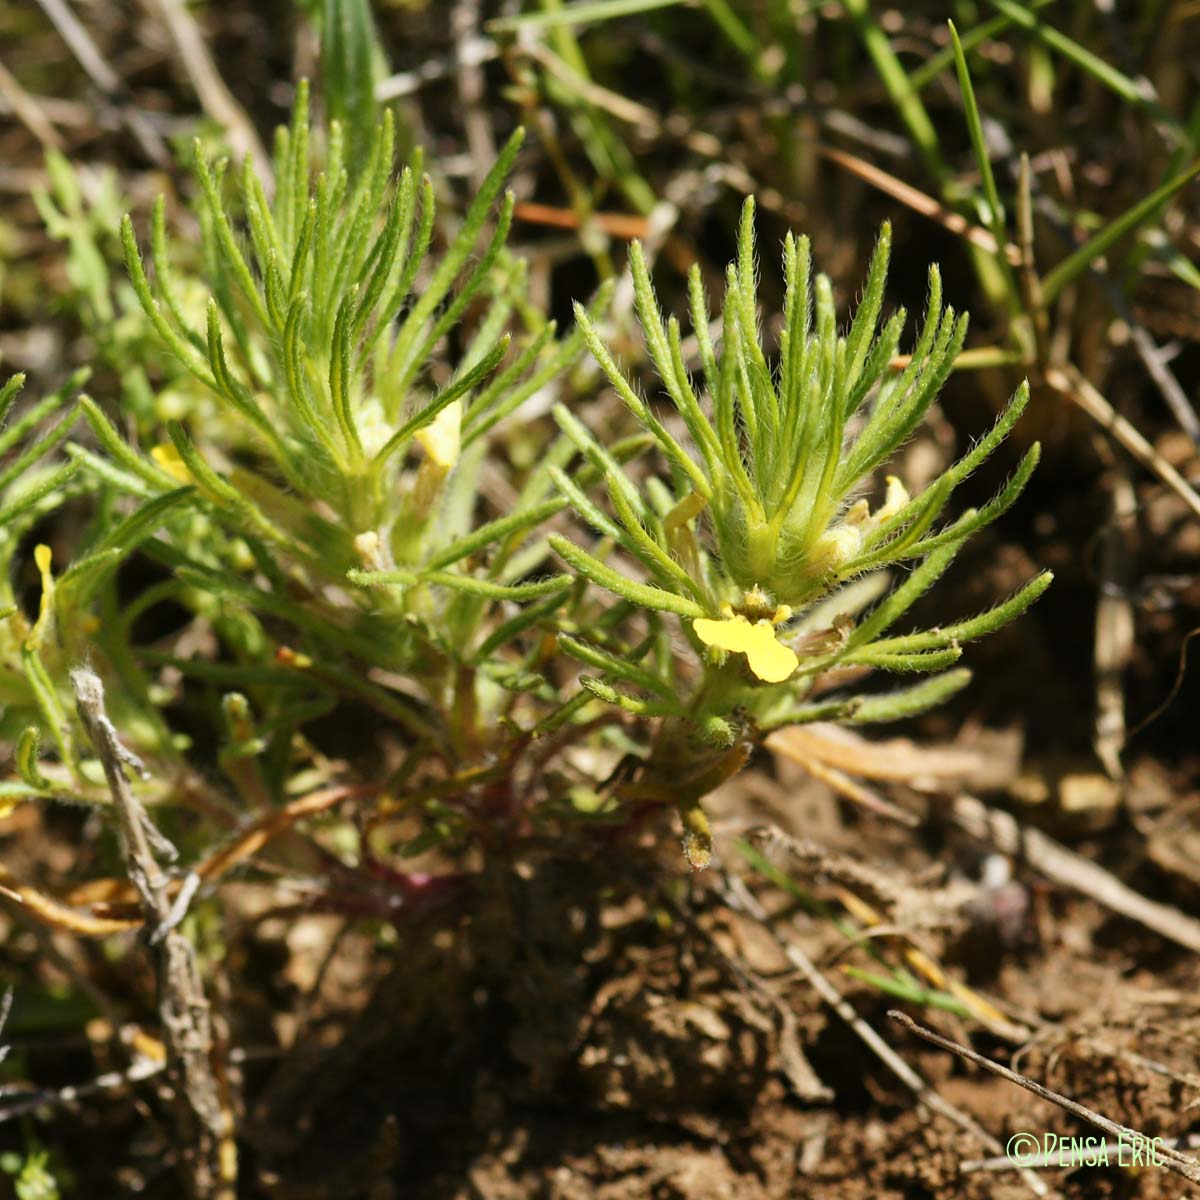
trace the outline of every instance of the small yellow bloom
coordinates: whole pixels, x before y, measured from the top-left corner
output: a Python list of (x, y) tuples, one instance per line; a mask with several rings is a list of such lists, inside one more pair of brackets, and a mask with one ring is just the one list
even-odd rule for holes
[(699, 618), (692, 623), (697, 636), (705, 645), (725, 651), (746, 654), (750, 671), (763, 682), (776, 683), (787, 679), (796, 669), (799, 661), (794, 651), (778, 641), (774, 626), (770, 620), (760, 619), (752, 624), (745, 616), (731, 613), (721, 620)]
[(887, 477), (885, 501), (873, 514), (866, 499), (860, 499), (848, 508), (838, 523), (827, 528), (814, 545), (811, 560), (826, 569), (836, 569), (853, 560), (862, 550), (864, 538), (895, 516), (909, 503), (910, 497), (902, 482), (895, 475)]
[(461, 401), (455, 401), (448, 405), (426, 426), (416, 432), (413, 437), (421, 446), (430, 460), (445, 471), (449, 471), (457, 464), (461, 450), (461, 430), (463, 406)]
[(150, 452), (151, 457), (158, 467), (182, 485), (190, 485), (195, 483), (193, 476), (173, 444), (165, 443), (153, 447)]
[(910, 501), (910, 497), (902, 482), (895, 475), (889, 475), (886, 480), (886, 492), (884, 504), (877, 511), (874, 515), (874, 521), (876, 525), (881, 524), (895, 516)]
[(42, 590), (37, 619), (26, 640), (26, 648), (36, 651), (40, 649), (54, 618), (55, 581), (52, 574), (52, 551), (48, 545), (40, 544), (35, 547), (33, 554), (34, 560), (40, 576)]

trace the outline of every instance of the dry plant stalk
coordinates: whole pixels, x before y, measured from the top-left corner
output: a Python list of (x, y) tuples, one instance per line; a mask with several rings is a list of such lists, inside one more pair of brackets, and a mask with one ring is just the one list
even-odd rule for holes
[(210, 1058), (213, 1041), (209, 1006), (200, 979), (193, 946), (176, 928), (183, 912), (171, 899), (169, 879), (156, 858), (152, 843), (161, 849), (164, 839), (158, 834), (124, 774), (123, 765), (138, 762), (120, 743), (105, 710), (103, 684), (93, 671), (82, 667), (71, 672), (79, 717), (102, 763), (116, 813), (128, 872), (144, 911), (157, 982), (159, 1012), (167, 1054), (167, 1076), (171, 1085), (172, 1109), (188, 1193), (196, 1199), (234, 1195), (222, 1185), (232, 1185), (237, 1174), (227, 1149), (228, 1137), (218, 1086)]

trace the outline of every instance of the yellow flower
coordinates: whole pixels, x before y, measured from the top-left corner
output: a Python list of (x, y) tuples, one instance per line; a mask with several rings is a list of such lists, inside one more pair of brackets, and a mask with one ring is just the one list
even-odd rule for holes
[(196, 482), (190, 471), (173, 444), (164, 443), (153, 447), (150, 452), (151, 457), (158, 467), (182, 485), (190, 485)]
[(412, 493), (410, 514), (419, 523), (427, 518), (449, 474), (459, 460), (461, 448), (462, 401), (454, 401), (445, 408), (427, 425), (415, 433), (414, 439), (424, 452), (424, 457), (417, 470)]
[(874, 515), (874, 524), (879, 525), (895, 516), (910, 501), (910, 497), (902, 482), (895, 475), (889, 475), (886, 480), (886, 492), (884, 504), (880, 507)]
[(825, 569), (836, 569), (854, 559), (862, 549), (864, 537), (895, 516), (911, 499), (901, 481), (895, 475), (887, 477), (885, 503), (873, 514), (866, 499), (860, 499), (847, 510), (839, 523), (828, 528), (815, 543), (811, 561), (822, 564)]
[(55, 582), (51, 571), (52, 559), (52, 551), (48, 545), (38, 544), (32, 554), (41, 579), (42, 590), (38, 617), (26, 640), (26, 648), (36, 651), (40, 649), (54, 616)]
[(463, 406), (461, 401), (456, 400), (447, 406), (426, 426), (416, 432), (413, 438), (419, 443), (429, 459), (445, 472), (453, 468), (459, 459), (461, 447), (461, 430)]
[(725, 651), (746, 654), (750, 671), (763, 682), (776, 683), (787, 679), (797, 668), (799, 660), (794, 651), (778, 641), (773, 623), (765, 618), (752, 623), (743, 615), (734, 613), (725, 605), (727, 614), (722, 620), (698, 619), (692, 623), (697, 636), (705, 645)]

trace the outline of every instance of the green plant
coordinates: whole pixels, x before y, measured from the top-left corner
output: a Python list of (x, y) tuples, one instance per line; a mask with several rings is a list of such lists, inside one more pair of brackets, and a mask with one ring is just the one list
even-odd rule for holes
[[(807, 239), (784, 243), (785, 309), (776, 365), (759, 336), (753, 203), (746, 203), (715, 345), (698, 268), (689, 283), (702, 380), (688, 373), (678, 320), (662, 320), (640, 245), (630, 251), (636, 306), (651, 359), (687, 436), (682, 441), (628, 383), (599, 333), (605, 294), (563, 341), (524, 297), (524, 267), (503, 249), (514, 201), (501, 190), (522, 141), (512, 137), (441, 253), (435, 253), (436, 201), (418, 160), (394, 175), (392, 121), (385, 115), (351, 179), (339, 124), (313, 132), (302, 85), (291, 124), (276, 137), (273, 198), (247, 161), (235, 188), (197, 145), (199, 251), (172, 264), (164, 202), (155, 205), (145, 259), (128, 216), (120, 228), (126, 266), (146, 324), (177, 365), (146, 364), (173, 392), (165, 438), (157, 430), (159, 404), (134, 404), (149, 453), (126, 441), (92, 398), (77, 401), (101, 452), (68, 442), (69, 461), (11, 511), (39, 517), (67, 496), (76, 470), (100, 491), (92, 523), (67, 570), (55, 578), (48, 549), (37, 550), (43, 613), (32, 627), (14, 625), (13, 668), (32, 724), (17, 758), (28, 794), (50, 795), (67, 780), (78, 798), (95, 798), (101, 779), (63, 693), (69, 662), (97, 654), (123, 681), (121, 721), (152, 766), (143, 791), (160, 802), (176, 794), (188, 744), (164, 716), (164, 669), (200, 688), (223, 743), (219, 761), (245, 805), (263, 811), (315, 776), (304, 726), (342, 703), (363, 705), (400, 738), (400, 765), (371, 789), (377, 817), (414, 816), (402, 853), (520, 835), (531, 819), (630, 823), (667, 805), (681, 809), (693, 863), (708, 858), (702, 796), (740, 767), (759, 736), (783, 724), (821, 719), (880, 722), (920, 712), (964, 685), (968, 673), (952, 670), (899, 693), (829, 690), (809, 700), (814, 680), (845, 667), (936, 673), (959, 658), (962, 645), (1021, 613), (1050, 582), (1044, 573), (994, 610), (940, 629), (892, 636), (891, 628), (941, 576), (965, 540), (1012, 505), (1038, 461), (1036, 445), (992, 503), (936, 526), (956, 486), (1000, 445), (1026, 403), (1023, 387), (982, 442), (914, 498), (893, 478), (879, 506), (862, 497), (875, 471), (917, 427), (953, 366), (967, 323), (942, 304), (939, 274), (931, 270), (929, 306), (908, 367), (892, 370), (906, 317), (900, 310), (880, 325), (890, 237), (884, 228), (854, 322), (839, 336), (829, 280), (812, 273)], [(537, 390), (563, 387), (585, 341), (644, 432), (606, 444), (562, 402), (554, 408), (561, 435), (498, 439), (500, 424)], [(112, 291), (67, 177), (42, 207), (87, 270), (76, 273), (93, 309)], [(215, 640), (202, 659), (141, 643), (134, 624), (169, 600)], [(631, 755), (638, 768), (605, 782), (543, 767), (581, 739)], [(115, 572), (134, 557), (160, 574), (129, 606), (119, 603)], [(570, 504), (602, 537), (589, 549), (543, 527)], [(488, 471), (499, 471), (512, 498), (492, 517), (480, 492)], [(62, 765), (40, 769), (36, 727), (49, 728)], [(889, 567), (911, 565), (907, 579), (877, 604)], [(680, 654), (662, 618), (678, 619), (692, 655)], [(663, 452), (668, 475), (645, 474), (650, 446)], [(70, 436), (70, 420), (40, 446), (39, 458)], [(446, 348), (470, 315), (453, 368)], [(121, 345), (145, 345), (145, 330), (128, 329)], [(552, 574), (552, 550), (577, 574)], [(506, 329), (516, 320), (522, 345), (511, 350)], [(571, 660), (588, 668), (573, 688)], [(603, 484), (610, 508), (591, 497)]]
[(13, 1177), (12, 1184), (16, 1200), (58, 1200), (61, 1194), (57, 1182), (47, 1169), (49, 1156), (47, 1151), (32, 1151), (23, 1158), (15, 1153), (7, 1153), (0, 1158), (0, 1168)]
[[(302, 87), (291, 127), (276, 142), (276, 195), (270, 204), (249, 165), (241, 174), (238, 205), (250, 232), (249, 254), (243, 253), (223, 187), (223, 170), (197, 155), (206, 272), (211, 289), (201, 333), (177, 300), (160, 203), (150, 243), (155, 282), (147, 274), (129, 219), (122, 228), (127, 262), (138, 296), (164, 342), (218, 401), (223, 422), (201, 432), (171, 424), (169, 442), (128, 466), (157, 490), (186, 484), (223, 533), (185, 551), (179, 543), (154, 547), (181, 583), (249, 613), (283, 618), (296, 632), (289, 665), (374, 704), (436, 754), (451, 755), (494, 739), (502, 688), (478, 684), (475, 667), (488, 671), (508, 636), (488, 623), (500, 604), (561, 597), (571, 582), (567, 576), (529, 578), (546, 552), (514, 557), (527, 533), (560, 507), (545, 471), (532, 473), (508, 513), (477, 524), (478, 484), (491, 430), (535, 391), (556, 379), (579, 351), (578, 335), (562, 341), (522, 298), (523, 267), (503, 252), (514, 200), (503, 197), (493, 233), (482, 234), (522, 140), (511, 138), (437, 264), (427, 263), (437, 215), (432, 182), (414, 164), (392, 179), (392, 121), (383, 119), (355, 183), (349, 182), (339, 125), (332, 125), (320, 176), (311, 186), (307, 97)], [(472, 305), (484, 304), (451, 378), (431, 389), (426, 375), (431, 357)], [(240, 661), (262, 660), (263, 627), (242, 622), (231, 638)], [(353, 661), (412, 680), (420, 699), (364, 681)], [(526, 326), (523, 346), (505, 362), (510, 339), (503, 331), (515, 309)], [(95, 426), (118, 455), (110, 432), (90, 409)], [(477, 645), (486, 639), (489, 653), (477, 662)]]
[[(38, 717), (21, 742), (19, 799), (46, 794), (101, 801), (100, 773), (73, 715), (66, 669), (86, 657), (120, 679), (117, 720), (151, 767), (139, 788), (153, 802), (177, 798), (189, 742), (162, 713), (170, 702), (198, 703), (222, 740), (221, 763), (244, 805), (259, 811), (321, 775), (301, 729), (342, 702), (363, 705), (403, 737), (407, 756), (395, 780), (439, 778), (494, 754), (505, 760), (522, 744), (517, 711), (533, 689), (536, 720), (561, 704), (554, 687), (528, 671), (541, 656), (540, 630), (572, 593), (572, 579), (548, 570), (549, 550), (535, 528), (563, 507), (546, 464), (508, 471), (497, 429), (526, 399), (543, 388), (558, 387), (583, 345), (578, 332), (563, 340), (524, 296), (524, 265), (504, 251), (514, 201), (502, 188), (522, 141), (514, 134), (441, 252), (433, 182), (415, 161), (396, 175), (391, 115), (384, 115), (352, 180), (340, 125), (312, 131), (302, 84), (291, 127), (278, 133), (273, 199), (248, 162), (230, 188), (224, 161), (212, 165), (196, 146), (200, 245), (172, 262), (165, 202), (154, 209), (145, 259), (129, 216), (120, 225), (125, 261), (140, 314), (119, 345), (156, 348), (137, 364), (170, 387), (171, 403), (129, 404), (128, 441), (98, 403), (86, 395), (52, 434), (27, 450), (4, 474), (4, 550), (11, 558), (32, 529), (75, 494), (93, 494), (92, 517), (62, 574), (43, 545), (34, 554), (42, 586), (41, 615), (31, 624), (10, 604), (11, 724)], [(41, 202), (54, 234), (71, 244), (81, 306), (89, 314), (109, 303), (110, 284), (69, 166), (56, 162), (54, 197)], [(198, 659), (144, 642), (137, 628), (169, 605), (182, 606), (194, 627), (212, 632), (214, 651)], [(432, 833), (413, 842), (417, 848), (473, 829), (466, 816), (430, 799)], [(4, 434), (4, 446), (17, 442), (81, 386), (78, 378)], [(491, 520), (480, 490), (484, 472), (499, 469), (512, 500)], [(129, 605), (119, 599), (117, 570), (152, 576)], [(94, 444), (66, 442), (67, 463), (55, 462), (79, 412), (89, 425)], [(61, 765), (38, 766), (38, 729), (50, 730)], [(405, 795), (393, 807), (425, 809), (419, 795)], [(564, 442), (547, 457), (565, 462), (571, 448)]]
[[(737, 261), (728, 268), (719, 348), (710, 340), (708, 310), (698, 267), (689, 278), (692, 321), (703, 375), (700, 389), (685, 365), (680, 326), (675, 317), (663, 322), (640, 245), (630, 250), (636, 306), (648, 354), (688, 436), (682, 442), (627, 380), (585, 310), (576, 310), (588, 346), (624, 403), (657, 444), (669, 466), (670, 480), (638, 487), (595, 436), (562, 405), (555, 412), (561, 427), (606, 486), (612, 518), (559, 468), (555, 478), (582, 517), (602, 536), (602, 548), (591, 552), (560, 536), (551, 536), (553, 548), (579, 573), (635, 608), (676, 616), (702, 667), (691, 681), (652, 638), (633, 651), (564, 636), (563, 648), (601, 673), (582, 679), (596, 695), (632, 713), (687, 721), (718, 746), (780, 725), (822, 719), (876, 721), (908, 716), (941, 701), (968, 681), (966, 671), (951, 671), (897, 694), (844, 696), (803, 704), (816, 676), (840, 667), (865, 666), (901, 673), (936, 672), (960, 658), (962, 644), (991, 632), (1024, 611), (1047, 588), (1052, 576), (1043, 572), (1005, 602), (982, 614), (938, 629), (887, 637), (895, 622), (943, 575), (967, 538), (999, 516), (1016, 500), (1038, 462), (1037, 444), (1026, 453), (1009, 482), (987, 505), (936, 528), (954, 489), (999, 446), (1025, 407), (1029, 389), (1023, 384), (989, 434), (914, 498), (891, 476), (883, 503), (873, 510), (862, 495), (873, 473), (916, 428), (949, 374), (965, 336), (966, 319), (943, 307), (939, 272), (930, 268), (928, 310), (907, 368), (891, 370), (906, 320), (901, 309), (878, 331), (891, 237), (886, 225), (875, 249), (861, 303), (847, 332), (839, 336), (830, 281), (811, 272), (809, 241), (788, 236), (784, 246), (785, 312), (775, 368), (760, 342), (752, 200), (742, 212)], [(861, 585), (874, 571), (916, 562), (907, 579), (858, 621), (853, 619), (872, 595)], [(616, 550), (639, 564), (645, 583), (602, 559)]]

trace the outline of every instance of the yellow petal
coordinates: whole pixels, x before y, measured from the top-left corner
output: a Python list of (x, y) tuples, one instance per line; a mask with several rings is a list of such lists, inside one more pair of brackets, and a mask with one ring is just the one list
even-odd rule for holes
[(35, 563), (40, 575), (42, 590), (37, 619), (26, 640), (26, 647), (32, 650), (40, 649), (54, 615), (55, 582), (51, 571), (52, 559), (52, 551), (48, 545), (40, 544), (35, 547), (33, 554)]
[(752, 673), (764, 682), (780, 682), (788, 678), (798, 666), (798, 659), (793, 650), (777, 641), (774, 628), (769, 620), (761, 620), (753, 625), (741, 614), (721, 620), (697, 619), (692, 623), (697, 636), (705, 645), (732, 652), (745, 653)]
[(173, 444), (165, 443), (151, 447), (150, 456), (161, 469), (182, 485), (192, 485), (195, 481), (193, 476)]
[(704, 644), (717, 649), (736, 652), (745, 652), (753, 642), (750, 623), (743, 615), (737, 615), (720, 620), (715, 620), (702, 618), (694, 620), (693, 627), (697, 636)]
[(848, 509), (843, 519), (843, 524), (852, 527), (858, 527), (868, 523), (870, 516), (869, 503), (864, 499), (860, 499)]
[(798, 667), (798, 657), (792, 649), (779, 642), (775, 635), (774, 627), (767, 621), (761, 621), (751, 628), (753, 643), (746, 651), (750, 669), (761, 681), (775, 683), (785, 681)]
[(446, 470), (453, 468), (459, 459), (461, 447), (462, 402), (456, 399), (435, 416), (431, 423), (415, 433), (414, 438), (422, 447), (429, 459)]
[(899, 512), (910, 500), (907, 490), (897, 476), (887, 476), (886, 483), (886, 493), (884, 503), (874, 516), (874, 523), (878, 525), (888, 520)]

